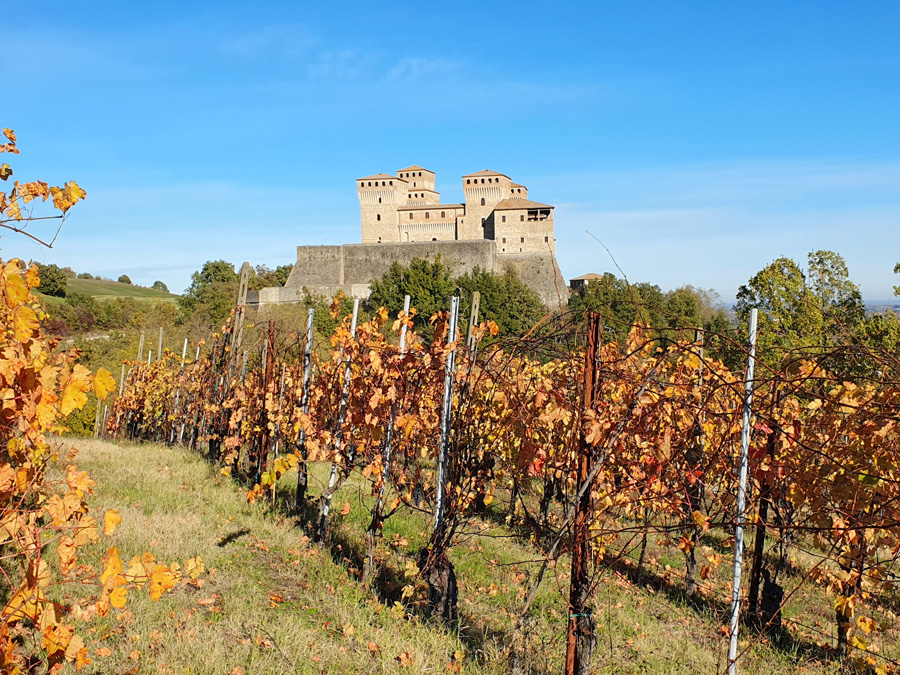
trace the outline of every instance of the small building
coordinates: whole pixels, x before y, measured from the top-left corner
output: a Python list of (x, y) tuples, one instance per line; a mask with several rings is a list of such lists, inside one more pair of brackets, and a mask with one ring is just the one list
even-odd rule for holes
[(570, 288), (572, 292), (577, 292), (591, 283), (602, 279), (603, 275), (595, 273), (589, 273), (572, 279), (570, 279)]

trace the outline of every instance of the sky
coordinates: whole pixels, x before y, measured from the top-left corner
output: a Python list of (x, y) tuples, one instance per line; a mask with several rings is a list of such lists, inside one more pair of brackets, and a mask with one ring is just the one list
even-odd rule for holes
[[(788, 256), (805, 265), (808, 252), (825, 248), (842, 254), (866, 301), (891, 298), (900, 246), (900, 2), (514, 2), (392, 3), (322, 2), (85, 2), (33, 2), (4, 26), (0, 125), (17, 131), (21, 155), (4, 157), (20, 180), (78, 181), (88, 198), (73, 209), (51, 251), (10, 233), (0, 240), (0, 253), (115, 278), (124, 273), (139, 285), (161, 280), (180, 293), (207, 259), (275, 266), (294, 262), (296, 245), (355, 243), (361, 236), (355, 178), (417, 164), (435, 171), (443, 202), (462, 202), (461, 176), (489, 167), (529, 187), (529, 198), (554, 205), (557, 254), (564, 278), (609, 271), (669, 289), (687, 284), (716, 290), (730, 305), (739, 286), (777, 257)], [(53, 237), (53, 220), (32, 224), (34, 234)]]

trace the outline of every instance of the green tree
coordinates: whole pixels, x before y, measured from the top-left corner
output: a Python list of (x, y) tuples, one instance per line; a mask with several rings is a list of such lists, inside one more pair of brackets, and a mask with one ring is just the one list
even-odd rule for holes
[(132, 285), (132, 282), (129, 276), (122, 274), (124, 275), (120, 275), (117, 280), (119, 283), (123, 283), (128, 285)]
[[(895, 295), (900, 296), (900, 286), (894, 286), (893, 290)], [(900, 273), (900, 263), (897, 263), (894, 268), (893, 272), (896, 274)]]
[(163, 281), (157, 280), (152, 284), (151, 288), (158, 291), (164, 292), (168, 293), (168, 287)]
[(799, 349), (808, 351), (812, 348), (821, 346), (824, 330), (824, 321), (819, 300), (806, 283), (806, 276), (794, 260), (782, 256), (772, 262), (739, 288), (735, 307), (741, 328), (746, 334), (751, 308), (757, 308), (759, 313), (758, 323), (757, 354), (759, 359), (773, 367), (779, 366), (787, 353)]
[(502, 336), (516, 336), (525, 334), (545, 315), (547, 311), (534, 291), (521, 281), (514, 271), (509, 270), (502, 274), (497, 274), (475, 267), (472, 271), (464, 274), (456, 280), (456, 284), (461, 293), (461, 320), (467, 319), (470, 299), (475, 291), (480, 292), (480, 321), (491, 320), (497, 324)]
[(91, 280), (95, 278), (94, 275), (84, 272), (82, 273), (78, 273), (77, 276), (78, 279), (86, 279)]
[(248, 283), (249, 290), (257, 290), (268, 287), (277, 287), (284, 286), (293, 268), (292, 264), (277, 266), (274, 270), (265, 265), (259, 265), (252, 269)]
[(54, 264), (45, 265), (37, 263), (40, 280), (38, 291), (43, 294), (58, 297), (66, 297), (67, 277), (64, 271)]
[(234, 265), (223, 260), (207, 261), (200, 270), (192, 274), (191, 284), (177, 301), (180, 309), (179, 320), (182, 322), (195, 313), (201, 316), (202, 320), (211, 326), (220, 325), (230, 313), (236, 303), (239, 275), (235, 272)]
[(819, 304), (819, 308), (822, 314), (824, 331), (823, 342), (844, 342), (843, 337), (849, 334), (865, 316), (865, 309), (858, 286), (850, 280), (846, 263), (840, 255), (832, 251), (820, 250), (808, 254), (808, 285)]
[(442, 262), (439, 255), (434, 261), (414, 258), (406, 268), (395, 261), (385, 274), (371, 283), (371, 292), (368, 302), (369, 307), (374, 308), (384, 306), (392, 317), (402, 310), (405, 295), (411, 295), (411, 306), (417, 310), (416, 322), (418, 329), (428, 336), (430, 327), (429, 320), (431, 315), (439, 311), (449, 309), (449, 299), (457, 288), (452, 278), (450, 268)]

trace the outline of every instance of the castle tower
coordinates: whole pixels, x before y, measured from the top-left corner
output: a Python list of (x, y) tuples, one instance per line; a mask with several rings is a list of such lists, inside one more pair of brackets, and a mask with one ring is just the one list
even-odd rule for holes
[(357, 179), (357, 188), (361, 209), (361, 217), (362, 243), (392, 243), (400, 241), (398, 225), (398, 208), (406, 205), (408, 196), (408, 181), (398, 176), (381, 173)]
[(490, 219), (495, 206), (503, 200), (511, 197), (512, 181), (508, 176), (491, 170), (486, 170), (462, 176), (465, 199), (465, 217), (460, 221), (458, 239), (472, 239), (493, 238), (493, 228)]
[(435, 205), (440, 203), (440, 194), (435, 191), (435, 173), (414, 164), (398, 171), (396, 176), (408, 182), (408, 193), (406, 205), (413, 206)]

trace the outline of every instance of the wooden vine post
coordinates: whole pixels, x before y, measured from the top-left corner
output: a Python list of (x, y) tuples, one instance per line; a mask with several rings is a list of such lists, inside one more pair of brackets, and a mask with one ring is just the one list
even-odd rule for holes
[[(591, 484), (582, 490), (577, 504), (573, 525), (573, 543), (566, 650), (565, 675), (589, 675), (591, 657), (595, 643), (595, 621), (587, 604), (590, 588), (590, 556), (589, 529), (591, 517)], [(594, 408), (597, 385), (597, 360), (602, 330), (601, 318), (597, 313), (591, 313), (588, 318), (588, 335), (583, 370), (583, 413)], [(590, 480), (591, 468), (595, 459), (595, 448), (587, 442), (583, 425), (579, 435), (577, 462), (577, 486), (583, 486)]]

